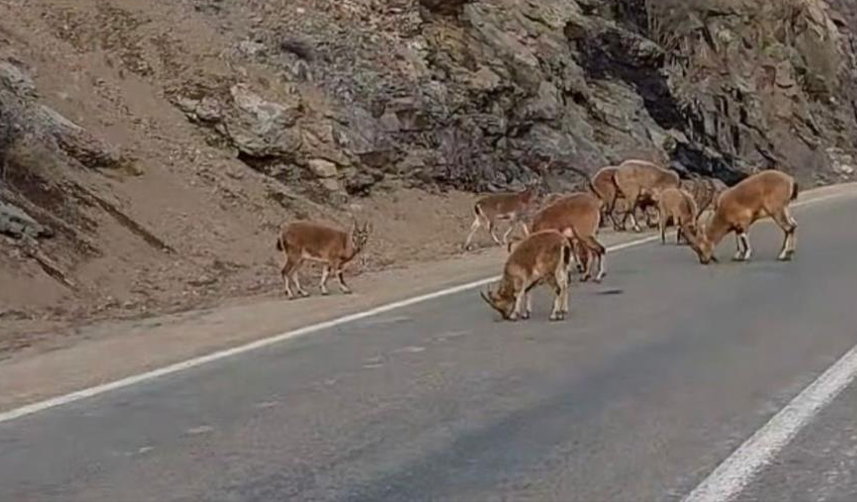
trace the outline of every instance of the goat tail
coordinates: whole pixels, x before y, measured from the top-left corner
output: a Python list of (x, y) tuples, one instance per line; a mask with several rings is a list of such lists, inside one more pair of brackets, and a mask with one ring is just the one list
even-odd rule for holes
[(793, 184), (790, 200), (794, 200), (797, 199), (799, 192), (799, 184), (795, 181)]
[(284, 251), (286, 250), (286, 246), (282, 233), (278, 236), (276, 243), (276, 249), (279, 251)]

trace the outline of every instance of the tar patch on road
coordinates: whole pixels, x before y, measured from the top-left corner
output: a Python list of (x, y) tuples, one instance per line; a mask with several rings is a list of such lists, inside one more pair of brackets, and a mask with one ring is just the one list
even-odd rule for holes
[(624, 289), (606, 289), (608, 290), (603, 290), (596, 292), (596, 294), (601, 295), (619, 295), (624, 293)]

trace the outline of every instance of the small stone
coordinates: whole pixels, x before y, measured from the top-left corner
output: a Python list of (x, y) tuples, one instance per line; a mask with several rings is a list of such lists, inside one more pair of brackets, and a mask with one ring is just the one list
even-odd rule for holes
[(215, 122), (222, 119), (222, 107), (218, 100), (209, 96), (205, 96), (198, 104), (195, 108), (194, 112), (198, 119), (207, 122)]
[(308, 162), (309, 169), (317, 176), (321, 178), (334, 178), (338, 173), (337, 165), (325, 159), (313, 159)]
[(14, 65), (6, 61), (0, 61), (0, 83), (4, 84), (21, 96), (36, 97), (36, 87), (31, 77)]

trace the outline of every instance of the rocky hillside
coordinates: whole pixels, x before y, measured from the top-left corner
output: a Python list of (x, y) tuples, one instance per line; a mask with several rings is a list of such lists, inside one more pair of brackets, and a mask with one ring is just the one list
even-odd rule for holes
[(657, 160), (676, 169), (736, 181), (745, 173), (770, 166), (788, 170), (808, 184), (841, 180), (852, 174), (857, 140), (857, 37), (857, 0), (459, 0), (303, 0), (12, 0), (0, 2), (0, 234), (0, 319), (47, 315), (92, 315), (93, 311), (179, 308), (205, 297), (242, 294), (275, 287), (272, 233), (285, 218), (313, 216), (344, 222), (348, 213), (375, 220), (378, 231), (368, 267), (454, 252), (469, 218), (466, 192), (514, 187), (540, 176), (556, 191), (579, 182), (567, 166), (591, 170), (633, 156)]

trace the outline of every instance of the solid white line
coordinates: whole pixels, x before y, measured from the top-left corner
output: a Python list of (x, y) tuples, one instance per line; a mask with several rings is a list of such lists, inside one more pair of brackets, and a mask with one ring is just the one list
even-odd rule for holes
[(807, 424), (844, 389), (857, 377), (857, 346), (855, 346), (789, 403), (746, 441), (711, 473), (705, 480), (684, 498), (682, 502), (727, 502), (738, 494), (764, 466), (768, 464), (796, 435)]
[[(307, 326), (235, 347), (190, 359), (147, 372), (40, 401), (4, 412), (0, 412), (0, 423), (8, 422), (32, 414), (71, 403), (164, 376), (179, 372), (205, 364), (255, 350), (305, 335), (359, 320), (423, 302), (480, 287), (499, 280), (499, 276), (487, 278), (380, 306), (320, 323)], [(642, 245), (657, 240), (658, 236), (654, 235), (606, 248), (608, 252), (614, 252)], [(848, 195), (844, 193), (830, 195), (796, 203), (792, 205), (797, 207)]]
[[(228, 349), (197, 357), (140, 374), (134, 375), (102, 385), (95, 386), (20, 407), (0, 414), (0, 423), (6, 422), (49, 409), (61, 406), (164, 376), (187, 370), (205, 364), (248, 352), (312, 333), (349, 323), (427, 301), (480, 287), (499, 280), (499, 275), (483, 279), (394, 302), (363, 311), (304, 327)], [(617, 251), (641, 245), (655, 240), (658, 236), (651, 236), (606, 248), (610, 251)]]

